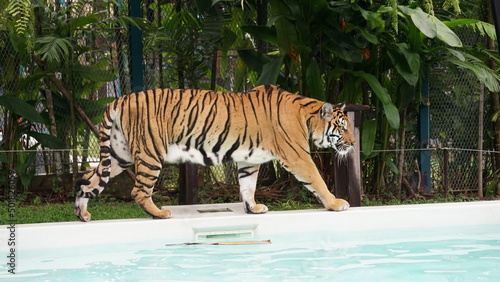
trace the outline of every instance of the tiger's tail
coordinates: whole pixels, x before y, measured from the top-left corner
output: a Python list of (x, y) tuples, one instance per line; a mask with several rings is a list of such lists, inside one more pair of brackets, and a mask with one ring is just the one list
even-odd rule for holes
[(90, 221), (91, 215), (87, 210), (87, 204), (89, 199), (98, 196), (104, 189), (110, 180), (111, 174), (111, 165), (112, 161), (111, 150), (111, 143), (110, 138), (112, 129), (116, 115), (116, 111), (113, 107), (114, 103), (109, 105), (99, 126), (100, 161), (97, 167), (93, 170), (84, 175), (81, 179), (77, 180), (74, 185), (74, 189), (76, 194), (74, 209), (75, 214), (80, 220), (85, 222)]

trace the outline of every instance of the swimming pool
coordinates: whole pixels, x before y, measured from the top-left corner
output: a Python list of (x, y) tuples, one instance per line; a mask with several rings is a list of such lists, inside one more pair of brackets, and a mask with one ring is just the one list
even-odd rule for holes
[[(246, 215), (240, 210), (240, 205), (192, 206), (170, 207), (177, 217), (167, 220), (118, 220), (51, 224), (17, 225), (17, 274), (11, 275), (5, 262), (0, 267), (0, 278), (11, 278), (37, 280), (139, 280), (188, 280), (192, 281), (273, 280), (370, 280), (396, 281), (491, 280), (500, 280), (500, 201), (485, 202), (354, 208), (340, 213), (317, 210), (282, 212), (273, 212), (263, 215)], [(271, 244), (242, 245), (185, 245), (184, 242), (226, 242), (271, 240)], [(0, 233), (1, 243), (8, 234), (3, 225)], [(3, 258), (7, 244), (2, 242), (1, 250)]]

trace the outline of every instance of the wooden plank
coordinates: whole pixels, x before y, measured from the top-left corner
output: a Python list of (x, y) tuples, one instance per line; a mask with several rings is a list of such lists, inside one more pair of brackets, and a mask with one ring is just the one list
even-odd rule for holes
[(218, 242), (192, 242), (182, 243), (166, 244), (166, 246), (170, 246), (187, 245), (244, 245), (263, 244), (271, 244), (271, 240), (261, 240), (259, 241), (238, 241)]
[(359, 112), (358, 114), (352, 111), (347, 112), (348, 117), (351, 121), (351, 129), (356, 138), (356, 142), (354, 146), (354, 151), (350, 153), (348, 157), (343, 162), (334, 162), (334, 169), (335, 195), (336, 197), (346, 199), (349, 203), (351, 207), (357, 207), (361, 205), (361, 174), (360, 151), (360, 121)]
[(199, 165), (194, 164), (190, 163), (187, 163), (179, 165), (179, 180), (178, 178), (179, 186), (179, 205), (187, 205), (198, 204), (199, 185), (198, 184), (198, 171)]
[(349, 172), (348, 177), (349, 181), (348, 190), (348, 196), (349, 202), (352, 207), (357, 207), (361, 205), (361, 173), (360, 150), (360, 132), (361, 120), (359, 112), (348, 112), (347, 114), (349, 119), (352, 121), (351, 125), (351, 129), (355, 135), (356, 141), (354, 147), (354, 151), (349, 154), (348, 162), (347, 163), (349, 167), (348, 172)]

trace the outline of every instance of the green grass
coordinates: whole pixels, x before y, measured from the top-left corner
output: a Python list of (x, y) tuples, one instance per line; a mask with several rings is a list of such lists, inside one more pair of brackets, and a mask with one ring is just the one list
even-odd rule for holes
[[(58, 222), (78, 221), (73, 212), (73, 202), (62, 203), (35, 204), (30, 205), (20, 204), (15, 207), (15, 224), (35, 223)], [(135, 202), (115, 200), (114, 198), (100, 197), (89, 202), (88, 210), (92, 215), (92, 220), (124, 219), (137, 218), (149, 218)], [(430, 199), (420, 198), (409, 201), (402, 201), (395, 198), (382, 200), (372, 200), (365, 196), (362, 202), (362, 206), (373, 206), (390, 205), (413, 204), (454, 202), (464, 202), (478, 200), (477, 198), (467, 197), (460, 195), (455, 196), (451, 196), (447, 199), (443, 197), (437, 197)], [(321, 209), (322, 205), (311, 200), (298, 201), (289, 199), (290, 200), (263, 202), (268, 206), (271, 211), (308, 209)], [(7, 202), (3, 202), (0, 206), (0, 225), (9, 224), (8, 217), (8, 207)], [(170, 199), (159, 197), (155, 201), (158, 206), (163, 205), (175, 205)]]
[[(73, 212), (73, 202), (63, 203), (53, 203), (34, 205), (18, 205), (15, 209), (15, 224), (37, 223), (60, 222), (65, 222), (78, 221)], [(106, 198), (105, 200), (89, 201), (88, 209), (92, 216), (92, 220), (126, 219), (135, 218), (149, 218), (150, 216), (143, 212), (141, 208), (134, 202), (113, 201)], [(270, 210), (289, 210), (308, 209), (321, 208), (320, 204), (303, 203), (295, 201), (288, 201), (284, 202), (276, 202), (267, 204)], [(4, 202), (0, 207), (0, 214), (4, 215), (8, 215), (7, 203)], [(2, 216), (0, 220), (0, 225), (10, 224), (7, 217)]]
[[(57, 203), (38, 205), (20, 205), (15, 208), (15, 224), (36, 223), (78, 221), (73, 212), (73, 202), (61, 204)], [(117, 219), (140, 218), (148, 218), (149, 216), (143, 212), (135, 202), (113, 202), (93, 201), (89, 203), (89, 211), (92, 215), (92, 220)], [(7, 205), (5, 202), (0, 208), (0, 214), (7, 215)], [(2, 216), (0, 220), (0, 225), (8, 224), (7, 217)]]
[(447, 198), (441, 195), (436, 194), (432, 197), (428, 198), (420, 196), (416, 198), (404, 200), (405, 199), (399, 199), (394, 196), (388, 196), (384, 199), (372, 199), (368, 197), (364, 197), (361, 203), (361, 206), (373, 206), (396, 205), (424, 204), (435, 203), (458, 202), (463, 202), (478, 201), (479, 199), (478, 197), (474, 197), (464, 196), (463, 194), (449, 195)]

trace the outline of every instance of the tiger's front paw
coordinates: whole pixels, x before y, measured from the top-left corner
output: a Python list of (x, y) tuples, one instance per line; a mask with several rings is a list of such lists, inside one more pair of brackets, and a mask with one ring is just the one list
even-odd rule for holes
[(88, 198), (86, 198), (76, 197), (75, 203), (74, 206), (74, 212), (76, 216), (79, 220), (83, 222), (87, 222), (91, 220), (91, 215), (87, 210), (87, 206)]
[(171, 211), (167, 209), (164, 209), (157, 212), (157, 213), (153, 215), (153, 219), (168, 219), (172, 217), (172, 213)]
[(350, 206), (348, 202), (342, 199), (334, 199), (331, 204), (327, 207), (328, 210), (335, 211), (342, 211), (347, 210)]
[(266, 206), (262, 204), (258, 204), (252, 205), (248, 203), (245, 203), (245, 212), (251, 214), (259, 214), (266, 213), (268, 210), (267, 206)]
[(75, 214), (79, 220), (83, 222), (87, 222), (91, 220), (91, 215), (88, 211), (82, 212), (77, 208), (75, 206)]

